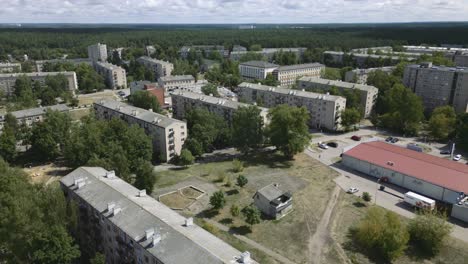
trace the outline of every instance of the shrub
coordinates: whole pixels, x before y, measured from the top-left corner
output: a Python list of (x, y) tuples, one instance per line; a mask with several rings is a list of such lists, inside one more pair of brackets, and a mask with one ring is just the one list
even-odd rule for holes
[(215, 235), (219, 233), (219, 229), (211, 224), (205, 221), (203, 221), (202, 226), (202, 228), (213, 234), (215, 234)]
[(237, 217), (240, 213), (240, 208), (235, 204), (231, 206), (230, 210), (231, 214), (233, 217)]
[(233, 162), (233, 171), (236, 173), (242, 172), (244, 168), (244, 166), (243, 162), (237, 159), (234, 159)]
[(245, 186), (248, 182), (248, 179), (243, 175), (239, 175), (237, 178), (237, 184), (241, 187)]
[(371, 201), (372, 197), (368, 192), (363, 192), (362, 197), (363, 200), (367, 202), (370, 202)]
[(234, 186), (233, 185), (232, 178), (230, 176), (226, 176), (226, 182), (225, 186), (230, 187)]
[(219, 171), (217, 177), (217, 181), (220, 182), (224, 182), (226, 180), (227, 176), (225, 172), (223, 171)]
[(254, 226), (252, 225), (256, 224), (260, 223), (260, 216), (261, 216), (260, 212), (256, 207), (252, 206), (249, 206), (244, 209), (243, 213), (246, 218), (246, 224), (247, 222), (250, 226)]
[(212, 205), (214, 209), (219, 209), (223, 208), (226, 202), (224, 195), (225, 194), (221, 191), (218, 191), (214, 193), (213, 194), (210, 198), (210, 205)]

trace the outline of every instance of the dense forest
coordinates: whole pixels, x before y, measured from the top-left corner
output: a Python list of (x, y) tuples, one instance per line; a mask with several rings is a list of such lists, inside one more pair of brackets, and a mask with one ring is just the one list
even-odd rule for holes
[(142, 48), (148, 44), (154, 45), (166, 51), (169, 47), (178, 48), (184, 45), (219, 44), (228, 48), (235, 44), (247, 47), (256, 44), (266, 47), (296, 47), (321, 48), (335, 50), (346, 50), (371, 46), (412, 44), (417, 45), (424, 43), (433, 45), (448, 44), (468, 44), (468, 24), (448, 24), (443, 23), (435, 25), (426, 24), (410, 27), (398, 25), (393, 26), (385, 25), (349, 26), (338, 25), (326, 27), (294, 28), (266, 28), (251, 30), (241, 30), (229, 28), (195, 28), (191, 27), (183, 28), (84, 28), (6, 28), (0, 29), (0, 59), (4, 59), (8, 53), (16, 57), (28, 54), (31, 59), (49, 59), (58, 57), (66, 53), (71, 57), (86, 57), (86, 47), (97, 42), (105, 43), (110, 47), (127, 47)]

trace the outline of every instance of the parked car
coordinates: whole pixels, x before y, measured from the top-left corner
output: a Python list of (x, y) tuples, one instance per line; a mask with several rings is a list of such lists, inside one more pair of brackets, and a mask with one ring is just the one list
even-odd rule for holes
[(395, 137), (391, 140), (391, 143), (395, 143), (399, 141), (399, 139)]
[(459, 161), (461, 158), (462, 157), (461, 154), (458, 154), (454, 156), (453, 159), (455, 161)]
[(322, 143), (318, 143), (319, 148), (326, 149), (328, 149), (328, 146), (327, 145)]
[(441, 153), (439, 154), (443, 155), (447, 155), (451, 154), (450, 150), (443, 150), (439, 152)]
[(358, 188), (352, 187), (348, 189), (347, 192), (347, 193), (354, 194), (352, 193), (356, 193), (360, 190)]
[(122, 97), (125, 96), (125, 92), (124, 91), (120, 91), (119, 90), (118, 95)]
[(393, 139), (393, 137), (388, 137), (384, 140), (387, 142), (391, 142)]
[(338, 143), (336, 142), (329, 142), (326, 144), (330, 147), (337, 148), (338, 147)]
[(354, 135), (350, 138), (355, 141), (360, 141), (361, 139), (361, 137), (356, 135)]

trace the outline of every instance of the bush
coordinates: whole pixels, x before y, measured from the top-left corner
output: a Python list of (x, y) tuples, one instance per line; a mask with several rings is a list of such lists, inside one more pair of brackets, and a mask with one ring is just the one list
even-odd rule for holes
[(226, 202), (224, 195), (225, 194), (221, 191), (218, 191), (214, 193), (213, 194), (210, 198), (210, 205), (212, 205), (214, 209), (220, 209), (224, 207)]
[(233, 162), (233, 171), (236, 173), (242, 172), (244, 168), (243, 163), (243, 162), (237, 159), (234, 159)]
[(194, 158), (192, 154), (189, 150), (183, 148), (180, 154), (180, 155), (177, 160), (178, 165), (180, 165), (186, 167), (194, 163)]
[(427, 211), (423, 211), (414, 218), (410, 220), (408, 227), (411, 242), (414, 246), (422, 251), (422, 253), (433, 256), (437, 254), (440, 250), (445, 240), (451, 232), (452, 228), (446, 221), (446, 216), (439, 214), (436, 212)]
[(231, 206), (230, 210), (231, 214), (233, 217), (237, 217), (240, 213), (240, 208), (235, 204)]
[(245, 186), (248, 182), (248, 179), (243, 175), (239, 175), (237, 178), (237, 184), (241, 187)]
[(233, 185), (232, 178), (229, 176), (226, 177), (226, 182), (225, 186), (228, 187), (232, 187)]
[(362, 221), (359, 223), (357, 227), (353, 228), (351, 232), (353, 239), (365, 252), (369, 252), (376, 253), (387, 261), (391, 261), (402, 255), (407, 247), (409, 235), (405, 225), (400, 220), (399, 216), (392, 212), (378, 207), (371, 207)]
[(367, 202), (370, 202), (371, 201), (372, 197), (368, 192), (363, 192), (362, 197), (363, 200)]
[(226, 180), (227, 176), (225, 172), (223, 171), (219, 171), (217, 177), (217, 182), (224, 182)]
[(215, 235), (219, 233), (219, 229), (211, 224), (205, 221), (203, 221), (202, 226), (202, 228), (213, 234), (215, 234)]
[(244, 209), (243, 213), (246, 218), (246, 223), (247, 223), (251, 226), (253, 226), (255, 224), (256, 224), (260, 223), (260, 219), (261, 215), (260, 211), (254, 206), (249, 206)]

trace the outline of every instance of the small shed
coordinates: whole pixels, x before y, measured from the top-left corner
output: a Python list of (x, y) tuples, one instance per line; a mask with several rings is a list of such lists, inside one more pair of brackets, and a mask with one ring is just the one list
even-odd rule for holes
[(280, 189), (278, 183), (273, 183), (258, 190), (253, 197), (255, 206), (264, 214), (272, 218), (277, 219), (281, 218), (292, 210), (292, 194), (288, 191), (284, 191)]

